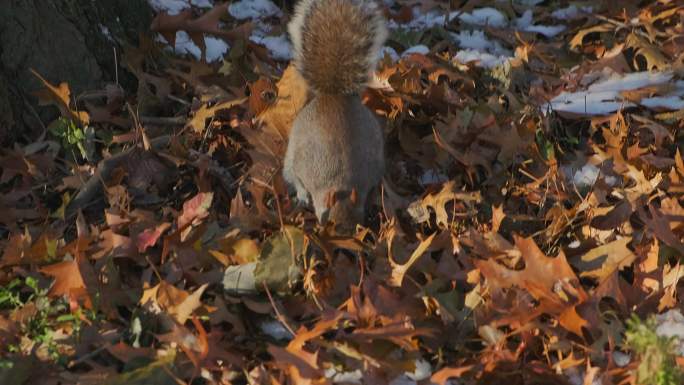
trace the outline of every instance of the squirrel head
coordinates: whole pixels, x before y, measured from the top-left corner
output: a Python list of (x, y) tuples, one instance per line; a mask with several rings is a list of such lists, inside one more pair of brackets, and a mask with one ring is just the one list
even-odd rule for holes
[(320, 218), (322, 223), (333, 222), (337, 231), (341, 233), (352, 233), (356, 225), (362, 222), (364, 214), (363, 205), (360, 201), (357, 190), (353, 187), (351, 191), (329, 190), (326, 196), (325, 203), (326, 209)]

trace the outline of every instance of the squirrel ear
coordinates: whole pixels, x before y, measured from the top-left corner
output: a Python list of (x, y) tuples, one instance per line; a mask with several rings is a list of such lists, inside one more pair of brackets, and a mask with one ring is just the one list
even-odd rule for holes
[(358, 198), (358, 194), (356, 188), (352, 188), (352, 190), (349, 198), (352, 204), (355, 205), (357, 204)]

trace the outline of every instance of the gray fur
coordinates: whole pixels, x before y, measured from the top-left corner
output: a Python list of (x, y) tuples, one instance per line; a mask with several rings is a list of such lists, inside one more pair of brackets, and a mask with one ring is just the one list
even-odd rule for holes
[(372, 0), (302, 0), (296, 7), (295, 14), (288, 27), (294, 47), (294, 64), (315, 94), (313, 99), (300, 111), (293, 124), (284, 161), (283, 177), (296, 193), (298, 201), (304, 204), (313, 204), (317, 217), (321, 223), (331, 220), (346, 232), (362, 221), (369, 192), (380, 183), (384, 172), (384, 152), (383, 133), (374, 115), (362, 103), (359, 94), (377, 63), (379, 53), (387, 36), (385, 21), (377, 4)]
[[(384, 144), (382, 131), (374, 115), (363, 105), (358, 97), (339, 95), (322, 95), (315, 98), (301, 110), (294, 122), (291, 132), (285, 158), (283, 175), (288, 183), (295, 188), (298, 198), (308, 204), (310, 196), (319, 221), (332, 220), (339, 224), (350, 225), (361, 222), (369, 192), (380, 183), (384, 172)], [(326, 196), (330, 191), (350, 193), (355, 188), (357, 195), (357, 204), (352, 204), (347, 196), (331, 207), (326, 206)]]

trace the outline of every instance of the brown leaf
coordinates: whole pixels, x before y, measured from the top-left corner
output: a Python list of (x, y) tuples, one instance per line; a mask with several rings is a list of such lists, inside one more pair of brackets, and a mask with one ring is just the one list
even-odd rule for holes
[(162, 12), (153, 19), (150, 29), (155, 32), (159, 32), (171, 46), (175, 46), (175, 41), (176, 33), (180, 30), (186, 31), (191, 39), (200, 49), (202, 53), (202, 60), (206, 59), (206, 44), (204, 38), (204, 34), (211, 34), (218, 37), (223, 37), (228, 39), (234, 36), (220, 28), (220, 20), (222, 16), (226, 14), (229, 3), (223, 3), (216, 6), (198, 18), (192, 20), (193, 14), (191, 9), (186, 9), (175, 15), (170, 15), (166, 12)]
[(249, 111), (251, 115), (258, 115), (273, 105), (277, 99), (277, 89), (269, 78), (264, 77), (260, 77), (257, 81), (249, 85), (250, 94), (248, 99), (249, 103)]
[(391, 242), (388, 252), (388, 259), (392, 269), (391, 275), (389, 283), (391, 286), (401, 287), (405, 275), (410, 268), (426, 251), (430, 246), (437, 233), (435, 232), (423, 240), (414, 251), (409, 259), (405, 264), (401, 265), (396, 262), (392, 256), (391, 249)]
[(531, 238), (523, 238), (515, 235), (515, 246), (521, 252), (525, 265), (524, 270), (512, 270), (503, 266), (492, 259), (474, 261), (477, 267), (493, 288), (506, 288), (517, 286), (528, 291), (547, 311), (561, 313), (567, 308), (583, 301), (587, 298), (587, 294), (579, 284), (579, 280), (568, 263), (562, 251), (556, 258), (548, 257), (542, 252)]
[(187, 124), (187, 127), (191, 127), (195, 133), (203, 133), (205, 129), (207, 119), (212, 119), (217, 112), (221, 110), (225, 110), (242, 104), (248, 99), (244, 98), (237, 99), (218, 103), (212, 107), (208, 107), (207, 104), (202, 104), (201, 106), (194, 114)]
[(591, 221), (591, 226), (600, 230), (609, 230), (617, 228), (629, 219), (633, 211), (632, 206), (629, 201), (625, 200), (620, 202), (607, 213), (604, 215), (595, 216)]
[(459, 378), (465, 373), (469, 371), (474, 368), (474, 365), (466, 365), (459, 367), (447, 367), (443, 368), (436, 372), (430, 377), (430, 381), (439, 385), (446, 385), (450, 383), (449, 378)]
[(151, 306), (158, 311), (165, 311), (182, 325), (188, 320), (194, 310), (202, 306), (200, 298), (205, 289), (207, 288), (208, 284), (203, 285), (196, 290), (191, 294), (184, 290), (179, 289), (165, 281), (161, 281), (159, 284), (151, 288), (144, 290), (139, 303), (146, 306)]
[(468, 203), (479, 203), (481, 200), (480, 192), (462, 192), (457, 189), (455, 181), (448, 181), (439, 192), (429, 194), (420, 200), (412, 203), (407, 210), (416, 222), (420, 223), (428, 221), (430, 217), (428, 207), (435, 211), (436, 221), (438, 226), (445, 227), (449, 226), (449, 217), (445, 205), (452, 201), (462, 201)]
[(572, 50), (577, 50), (578, 47), (583, 45), (583, 41), (586, 36), (593, 33), (599, 32), (607, 32), (612, 31), (615, 27), (610, 24), (602, 24), (582, 29), (576, 33), (574, 37), (570, 40), (569, 45)]
[(136, 240), (136, 244), (139, 252), (142, 253), (146, 251), (150, 247), (154, 246), (160, 237), (167, 229), (171, 227), (171, 223), (165, 222), (153, 228), (149, 228), (138, 234)]
[(281, 78), (276, 85), (276, 98), (274, 103), (266, 105), (264, 109), (255, 110), (258, 121), (273, 128), (279, 132), (282, 137), (288, 137), (291, 126), (297, 114), (304, 106), (310, 98), (309, 90), (304, 80), (294, 66), (290, 65), (285, 70)]
[(209, 213), (208, 211), (211, 206), (213, 199), (213, 192), (204, 193), (206, 192), (201, 192), (185, 202), (184, 201), (182, 213), (177, 220), (177, 225), (179, 229), (182, 229), (196, 220), (200, 220), (206, 217)]
[(626, 40), (626, 47), (635, 49), (634, 62), (634, 66), (638, 68), (638, 63), (637, 58), (641, 57), (645, 60), (646, 64), (645, 70), (651, 71), (655, 69), (665, 69), (670, 67), (670, 61), (662, 54), (657, 46), (640, 37), (633, 33), (630, 33)]
[(55, 280), (48, 293), (50, 296), (57, 297), (65, 296), (69, 298), (70, 302), (78, 302), (83, 300), (86, 307), (90, 308), (92, 305), (90, 298), (86, 290), (86, 285), (80, 269), (79, 264), (75, 259), (70, 261), (65, 261), (43, 267), (39, 271), (56, 279)]
[(63, 117), (73, 120), (79, 124), (86, 125), (89, 123), (89, 116), (87, 112), (74, 110), (70, 109), (70, 90), (68, 84), (63, 82), (59, 86), (55, 86), (50, 83), (34, 70), (30, 69), (31, 72), (42, 82), (45, 87), (45, 89), (33, 93), (39, 98), (39, 105), (55, 105), (60, 111)]

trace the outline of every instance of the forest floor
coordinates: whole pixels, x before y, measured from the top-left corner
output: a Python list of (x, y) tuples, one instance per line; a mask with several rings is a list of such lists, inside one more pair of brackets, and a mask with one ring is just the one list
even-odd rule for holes
[(317, 225), (312, 211), (295, 207), (279, 174), (291, 120), (310, 95), (289, 61), (292, 54), (285, 31), (289, 12), (267, 0), (234, 2), (149, 0), (158, 14), (138, 46), (122, 45), (116, 68), (137, 77), (138, 89), (124, 89), (114, 80), (100, 90), (72, 96), (68, 84), (45, 83), (37, 99), (58, 109), (62, 117), (45, 123), (40, 135), (0, 150), (0, 384), (503, 384), (682, 384), (684, 361), (684, 325), (682, 287), (684, 247), (684, 5), (678, 1), (451, 1), (388, 0), (383, 2), (391, 33), (375, 76), (362, 98), (385, 126), (387, 172), (381, 193), (373, 199), (366, 224), (349, 237)]

